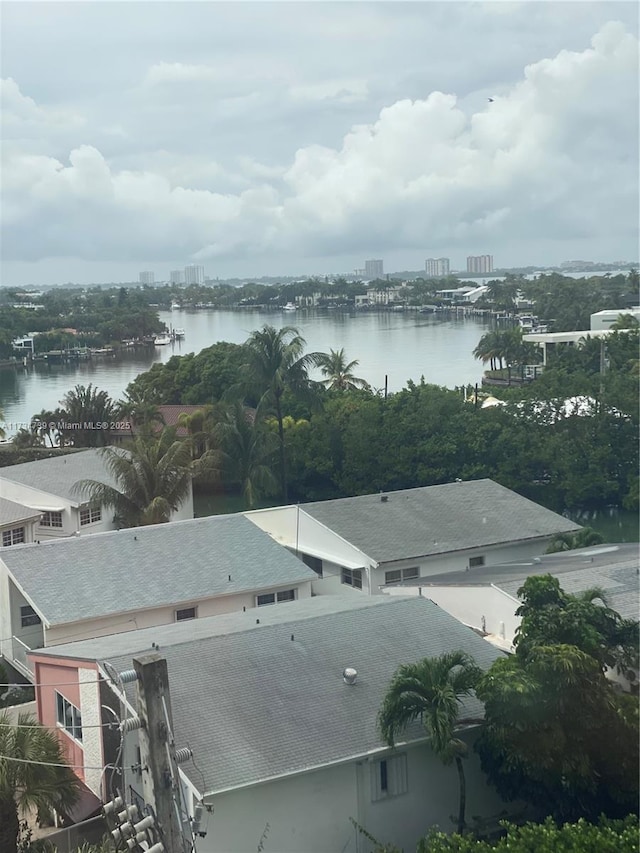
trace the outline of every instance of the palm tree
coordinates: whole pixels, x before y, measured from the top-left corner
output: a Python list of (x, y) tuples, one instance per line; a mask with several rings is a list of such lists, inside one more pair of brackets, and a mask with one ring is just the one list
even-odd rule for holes
[(254, 331), (245, 344), (247, 355), (248, 385), (253, 387), (260, 396), (259, 408), (271, 409), (276, 417), (278, 427), (280, 483), (282, 497), (285, 504), (288, 499), (285, 446), (282, 403), (285, 390), (289, 390), (296, 394), (310, 396), (314, 386), (308, 375), (309, 369), (317, 364), (321, 353), (304, 353), (306, 342), (295, 327), (285, 326), (279, 329), (265, 324), (260, 330)]
[(317, 359), (317, 365), (325, 378), (322, 382), (326, 387), (335, 390), (354, 390), (359, 388), (369, 390), (370, 386), (366, 381), (353, 375), (352, 370), (360, 364), (358, 360), (347, 362), (344, 347), (336, 351), (331, 348), (328, 354), (320, 354)]
[(140, 428), (144, 432), (154, 432), (165, 423), (158, 407), (157, 397), (154, 393), (146, 389), (139, 390), (133, 383), (125, 390), (123, 399), (117, 402), (117, 418), (122, 419), (129, 419), (132, 425)]
[(197, 461), (192, 460), (192, 449), (190, 440), (176, 440), (175, 429), (166, 427), (158, 437), (139, 436), (126, 448), (106, 447), (102, 451), (106, 467), (118, 487), (93, 480), (81, 480), (75, 484), (76, 490), (90, 501), (113, 509), (116, 522), (125, 528), (169, 522), (172, 512), (178, 509), (189, 493), (192, 476), (203, 472), (212, 461), (207, 454)]
[(47, 812), (53, 809), (68, 809), (77, 799), (79, 791), (79, 782), (71, 769), (65, 766), (50, 766), (65, 764), (64, 754), (56, 735), (48, 729), (39, 725), (31, 715), (21, 713), (15, 726), (5, 711), (0, 717), (0, 850), (4, 853), (16, 853), (20, 824), (19, 813), (31, 810)]
[(73, 428), (68, 436), (74, 445), (80, 447), (91, 447), (102, 446), (107, 443), (109, 431), (108, 429), (93, 426), (85, 427), (84, 424), (108, 424), (115, 419), (116, 407), (114, 402), (106, 391), (100, 391), (90, 383), (89, 386), (77, 385), (67, 393), (61, 402), (65, 413), (65, 420), (81, 426)]
[(426, 658), (417, 663), (401, 665), (393, 676), (382, 703), (378, 718), (378, 724), (383, 739), (389, 746), (393, 746), (397, 735), (405, 730), (412, 721), (420, 720), (428, 733), (434, 751), (446, 766), (455, 760), (459, 781), (459, 807), (457, 825), (458, 832), (463, 832), (465, 824), (466, 796), (466, 784), (462, 759), (467, 754), (467, 745), (454, 735), (456, 728), (465, 722), (459, 719), (460, 698), (471, 694), (482, 673), (471, 657), (463, 651), (452, 651), (433, 658)]
[(273, 432), (265, 428), (264, 421), (259, 412), (248, 411), (241, 403), (236, 402), (228, 411), (216, 428), (222, 450), (222, 455), (226, 462), (234, 481), (239, 483), (248, 508), (253, 508), (260, 496), (277, 493), (278, 483), (269, 464), (277, 448), (277, 441)]

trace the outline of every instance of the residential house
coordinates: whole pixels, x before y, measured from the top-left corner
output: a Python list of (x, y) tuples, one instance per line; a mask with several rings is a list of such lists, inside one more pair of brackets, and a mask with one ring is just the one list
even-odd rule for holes
[[(206, 404), (193, 405), (169, 404), (157, 406), (159, 419), (151, 424), (155, 433), (160, 433), (164, 426), (176, 428), (176, 438), (186, 438), (189, 434), (188, 427), (178, 424), (182, 414), (189, 416), (206, 408)], [(121, 444), (133, 438), (141, 432), (142, 427), (128, 418), (123, 418), (120, 422), (120, 428), (110, 433), (110, 441), (114, 444)]]
[(266, 605), (309, 597), (316, 574), (241, 515), (214, 517), (108, 532), (88, 537), (76, 537), (4, 549), (0, 555), (0, 650), (6, 660), (28, 677), (32, 677), (25, 656), (29, 649), (56, 645), (75, 639), (96, 637)]
[[(265, 849), (286, 853), (364, 853), (371, 844), (354, 829), (351, 818), (380, 840), (409, 851), (433, 823), (448, 831), (459, 800), (456, 767), (443, 765), (432, 751), (422, 725), (415, 722), (392, 750), (385, 746), (377, 731), (376, 716), (392, 675), (400, 664), (462, 648), (485, 669), (502, 654), (425, 598), (323, 596), (256, 613), (238, 612), (192, 623), (164, 626), (41, 650), (30, 655), (36, 676), (39, 720), (57, 730), (68, 757), (93, 795), (104, 796), (105, 775), (99, 768), (113, 762), (119, 744), (103, 727), (121, 708), (116, 694), (108, 698), (109, 675), (131, 669), (133, 658), (158, 651), (167, 660), (175, 746), (192, 748), (194, 761), (179, 766), (189, 814), (199, 800), (210, 810), (200, 828), (207, 836), (197, 839), (198, 853), (245, 853), (258, 847), (263, 836)], [(483, 775), (472, 749), (465, 763), (468, 815), (494, 816), (505, 808)], [(143, 773), (136, 766), (137, 731), (124, 736), (123, 775), (117, 775), (116, 786), (140, 800)], [(476, 720), (482, 716), (481, 704), (472, 696), (461, 703), (460, 717)], [(136, 712), (135, 684), (126, 686), (129, 715)], [(469, 725), (460, 736), (471, 745), (477, 729)], [(345, 667), (355, 669), (356, 676), (344, 677)]]
[[(472, 572), (458, 572), (418, 578), (384, 590), (390, 595), (423, 595), (432, 600), (461, 622), (485, 635), (487, 640), (506, 650), (513, 651), (513, 642), (521, 619), (515, 614), (521, 603), (517, 593), (528, 576), (549, 574), (556, 578), (565, 592), (574, 594), (595, 588), (601, 589), (607, 597), (608, 605), (626, 619), (637, 619), (639, 611), (639, 582), (640, 556), (637, 543), (604, 545), (546, 555), (521, 562), (511, 562), (496, 566), (487, 566)], [(636, 681), (635, 675), (631, 671), (629, 681)]]
[(246, 512), (247, 518), (303, 559), (323, 580), (314, 587), (319, 592), (337, 592), (341, 584), (375, 595), (387, 585), (435, 574), (468, 570), (472, 573), (484, 566), (533, 558), (544, 552), (552, 538), (560, 533), (580, 530), (578, 525), (488, 479), (482, 479), (334, 500)]
[(41, 518), (40, 512), (9, 500), (0, 496), (0, 547), (6, 547), (34, 541), (34, 531)]
[[(81, 494), (77, 487), (78, 482), (85, 479), (98, 481), (117, 487), (118, 485), (105, 465), (104, 458), (100, 449), (89, 449), (76, 452), (0, 468), (0, 497), (21, 505), (31, 512), (37, 512), (39, 518), (34, 531), (34, 538), (41, 541), (81, 534), (96, 533), (116, 529), (112, 511), (88, 501)], [(191, 488), (188, 496), (176, 512), (172, 513), (171, 521), (193, 518), (193, 498)]]

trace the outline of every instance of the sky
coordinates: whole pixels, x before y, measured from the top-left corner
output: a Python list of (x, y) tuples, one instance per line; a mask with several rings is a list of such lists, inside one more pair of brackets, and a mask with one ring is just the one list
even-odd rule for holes
[(467, 254), (493, 254), (496, 267), (557, 264), (568, 259), (633, 261), (638, 259), (638, 4), (630, 2), (241, 2), (18, 2), (1, 3), (2, 208), (1, 285), (135, 281), (142, 270), (154, 270), (157, 281), (189, 263), (201, 264), (210, 278), (327, 274), (362, 269), (366, 258), (383, 258), (386, 271), (423, 269), (426, 257), (450, 257), (453, 269), (465, 268)]

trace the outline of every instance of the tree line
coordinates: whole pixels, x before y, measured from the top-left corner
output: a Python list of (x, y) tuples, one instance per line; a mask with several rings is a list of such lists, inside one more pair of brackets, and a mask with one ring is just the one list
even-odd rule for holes
[(638, 507), (638, 328), (613, 333), (606, 341), (607, 370), (602, 374), (600, 342), (588, 339), (582, 347), (559, 348), (540, 377), (526, 386), (491, 390), (504, 405), (484, 409), (475, 388), (453, 390), (410, 380), (402, 391), (385, 397), (354, 375), (358, 364), (343, 352), (306, 353), (304, 340), (295, 328), (262, 327), (243, 346), (220, 342), (194, 355), (176, 356), (137, 377), (128, 387), (124, 399), (116, 403), (97, 388), (78, 386), (66, 395), (59, 410), (34, 414), (32, 430), (19, 433), (13, 444), (69, 444), (76, 447), (109, 444), (110, 432), (56, 429), (52, 435), (49, 424), (130, 418), (137, 427), (140, 447), (159, 430), (157, 406), (165, 403), (198, 405), (198, 414), (182, 418), (195, 457), (207, 452), (210, 463), (197, 480), (200, 487), (244, 493), (248, 504), (316, 500), (487, 477), (553, 509), (594, 509), (612, 506)]

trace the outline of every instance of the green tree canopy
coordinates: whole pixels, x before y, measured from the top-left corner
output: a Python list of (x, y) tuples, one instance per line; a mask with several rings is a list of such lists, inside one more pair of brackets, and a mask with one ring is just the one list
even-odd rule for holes
[(9, 715), (5, 712), (0, 715), (0, 850), (4, 853), (16, 853), (20, 821), (19, 814), (32, 810), (48, 813), (53, 809), (65, 810), (73, 805), (79, 795), (79, 783), (72, 770), (67, 767), (62, 749), (55, 733), (37, 723), (34, 717), (28, 714), (19, 713), (17, 725), (12, 725)]

